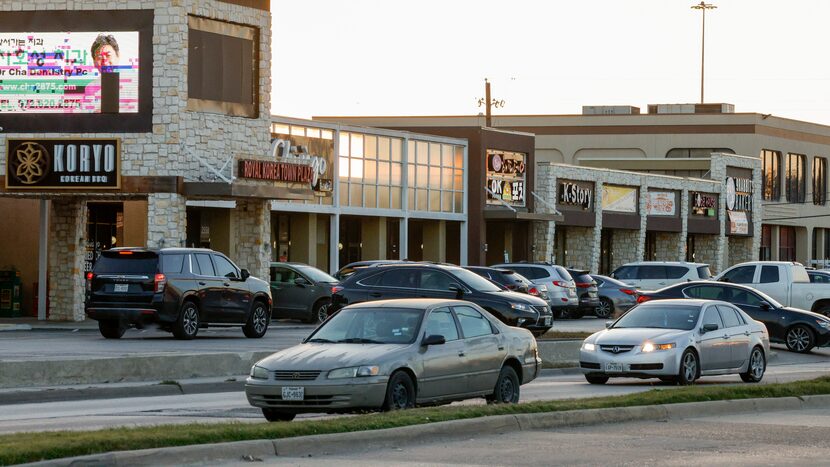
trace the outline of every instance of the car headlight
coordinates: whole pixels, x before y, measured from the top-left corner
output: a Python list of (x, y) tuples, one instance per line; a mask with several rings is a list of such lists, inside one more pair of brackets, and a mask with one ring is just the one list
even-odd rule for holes
[(675, 348), (675, 343), (661, 344), (654, 344), (647, 342), (642, 347), (642, 352), (646, 353), (655, 351), (666, 350), (670, 349)]
[(830, 330), (830, 321), (820, 320), (816, 320), (818, 325), (819, 326), (825, 329), (826, 329)]
[(261, 366), (253, 365), (250, 372), (250, 377), (254, 379), (260, 379), (267, 380), (269, 377), (269, 371)]
[(377, 376), (380, 372), (379, 366), (373, 365), (368, 366), (350, 367), (331, 370), (328, 374), (328, 379), (335, 379), (350, 378), (372, 376)]
[(535, 313), (535, 310), (529, 305), (521, 303), (511, 303), (510, 305), (512, 309), (525, 312), (531, 312)]
[(592, 343), (587, 343), (587, 342), (582, 344), (582, 350), (589, 351), (595, 351), (596, 349), (596, 345)]

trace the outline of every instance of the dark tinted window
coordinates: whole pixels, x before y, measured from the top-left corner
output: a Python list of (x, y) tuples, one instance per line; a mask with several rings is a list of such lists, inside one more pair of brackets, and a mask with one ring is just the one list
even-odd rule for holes
[(747, 283), (752, 283), (754, 277), (755, 269), (755, 265), (751, 266), (744, 266), (738, 267), (728, 272), (722, 277), (725, 281), (730, 282), (742, 284)]
[(212, 263), (209, 254), (194, 254), (195, 257), (199, 265), (201, 271), (201, 275), (206, 276), (216, 276), (216, 274)]
[(665, 266), (665, 270), (666, 278), (671, 279), (678, 279), (682, 277), (687, 274), (688, 270), (687, 268), (680, 266)]
[(363, 285), (378, 285), (378, 283), (383, 274), (375, 274), (359, 280), (358, 282)]
[(543, 268), (539, 267), (517, 266), (511, 266), (511, 269), (525, 277), (531, 280), (542, 279), (549, 277), (548, 272)]
[(94, 274), (113, 274), (117, 273), (124, 274), (156, 274), (158, 267), (158, 256), (154, 253), (142, 253), (120, 254), (116, 252), (104, 252), (95, 264), (94, 269)]
[(724, 300), (734, 304), (756, 306), (760, 306), (761, 299), (753, 293), (748, 291), (736, 288), (727, 288), (731, 292), (731, 296), (728, 299)]
[[(817, 273), (811, 273), (810, 275), (809, 273), (810, 282), (815, 283), (830, 283), (830, 275)], [(762, 278), (763, 280), (763, 275)]]
[(698, 266), (697, 269), (699, 278), (702, 279), (707, 279), (711, 278), (711, 273), (708, 266)]
[(779, 282), (779, 270), (778, 266), (762, 266), (761, 271), (760, 283), (775, 283)]
[(418, 270), (398, 268), (387, 271), (381, 276), (377, 284), (378, 285), (387, 287), (416, 288), (418, 287), (418, 280), (419, 272)]
[(720, 315), (717, 310), (716, 306), (711, 306), (705, 311), (703, 319), (702, 325), (711, 324), (716, 324), (719, 329), (725, 328)]
[(573, 279), (570, 274), (565, 268), (558, 266), (554, 266), (553, 268), (559, 275), (561, 280), (573, 280)]
[(684, 292), (691, 298), (718, 300), (725, 300), (727, 299), (724, 287), (715, 285), (710, 286), (706, 285), (704, 286), (695, 286), (685, 289)]
[(446, 341), (457, 340), (459, 336), (456, 323), (449, 309), (447, 308), (440, 308), (432, 311), (426, 321), (424, 334), (427, 336), (432, 335), (443, 335)]
[(161, 256), (162, 262), (162, 273), (168, 274), (181, 273), (183, 269), (185, 254), (166, 254)]
[(213, 257), (216, 267), (218, 273), (217, 275), (222, 277), (233, 278), (237, 278), (238, 276), (236, 268), (230, 263), (230, 261), (223, 257), (218, 255), (214, 255)]
[(450, 276), (439, 271), (431, 270), (421, 270), (420, 284), (420, 288), (424, 289), (442, 291), (448, 291), (450, 286), (454, 284), (459, 285), (457, 280)]
[(494, 333), (488, 320), (476, 310), (472, 308), (464, 306), (454, 307), (457, 316), (465, 338), (469, 338), (486, 335)]
[(639, 267), (639, 279), (665, 279), (666, 275), (665, 266), (648, 265), (644, 265)]
[(297, 276), (297, 272), (289, 268), (281, 267), (271, 267), (271, 281), (281, 283), (292, 283)]
[(719, 309), (725, 327), (734, 327), (739, 326), (743, 324), (739, 319), (734, 309), (730, 307), (724, 306), (719, 305), (717, 308)]
[(618, 279), (624, 280), (629, 279), (637, 279), (638, 273), (638, 266), (624, 266), (619, 268), (612, 273), (612, 277)]

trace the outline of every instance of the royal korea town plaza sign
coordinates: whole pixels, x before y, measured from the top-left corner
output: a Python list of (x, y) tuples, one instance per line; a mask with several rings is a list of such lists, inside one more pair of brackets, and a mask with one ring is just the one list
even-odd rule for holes
[(79, 190), (120, 189), (120, 139), (104, 139), (86, 138), (84, 139), (8, 139), (5, 181), (6, 189), (13, 190)]
[(291, 183), (297, 183), (308, 184), (315, 194), (323, 196), (332, 191), (332, 180), (328, 173), (330, 168), (329, 162), (323, 157), (310, 154), (304, 146), (292, 146), (290, 142), (276, 137), (272, 142), (270, 154), (273, 159), (239, 159), (237, 176), (243, 178)]

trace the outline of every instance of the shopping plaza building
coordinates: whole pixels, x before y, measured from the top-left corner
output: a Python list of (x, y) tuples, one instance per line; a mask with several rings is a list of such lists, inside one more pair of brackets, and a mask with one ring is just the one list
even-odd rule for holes
[[(332, 272), (354, 260), (405, 259), (480, 265), (508, 261), (545, 260), (602, 273), (639, 259), (701, 261), (718, 271), (735, 262), (761, 258), (821, 259), (830, 254), (830, 219), (809, 216), (825, 213), (825, 182), (830, 128), (755, 114), (736, 114), (723, 107), (655, 109), (641, 116), (631, 108), (588, 108), (583, 116), (496, 116), (489, 126), (480, 117), (332, 117), (307, 120), (271, 115), (271, 17), (268, 0), (36, 1), (0, 3), (0, 175), (0, 205), (4, 220), (0, 235), (0, 269), (20, 275), (20, 288), (0, 297), (0, 316), (35, 315), (42, 319), (83, 320), (84, 277), (102, 250), (119, 246), (198, 246), (221, 251), (254, 275), (267, 278), (270, 261), (299, 261)], [(10, 313), (2, 308), (22, 296)]]

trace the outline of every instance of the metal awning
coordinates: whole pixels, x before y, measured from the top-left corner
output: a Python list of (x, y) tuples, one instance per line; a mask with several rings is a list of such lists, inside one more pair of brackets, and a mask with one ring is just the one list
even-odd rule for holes
[(561, 213), (550, 213), (528, 212), (514, 210), (514, 211), (503, 209), (484, 209), (484, 219), (503, 220), (536, 221), (562, 221), (564, 218)]

